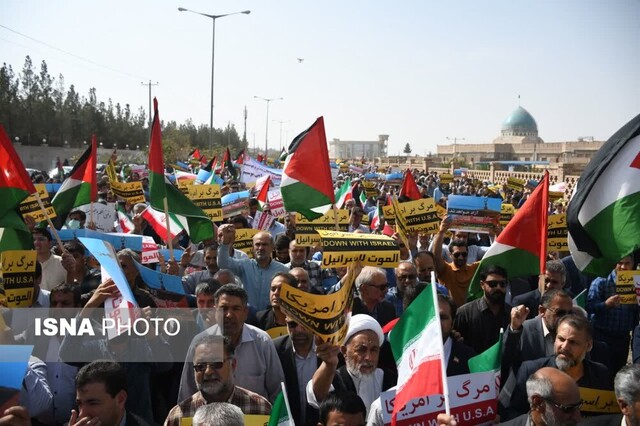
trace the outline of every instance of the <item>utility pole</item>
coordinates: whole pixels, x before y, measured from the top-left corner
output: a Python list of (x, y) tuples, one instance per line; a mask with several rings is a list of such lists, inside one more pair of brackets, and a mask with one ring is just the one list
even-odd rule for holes
[(149, 123), (148, 121), (149, 129), (149, 141), (151, 137), (152, 122), (153, 118), (152, 117), (152, 86), (156, 86), (160, 84), (157, 82), (153, 83), (150, 79), (148, 82), (149, 83), (141, 82), (141, 85), (145, 85), (148, 86), (149, 99)]
[(243, 145), (247, 145), (247, 140), (246, 136), (247, 136), (246, 132), (247, 126), (247, 118), (248, 114), (246, 105), (245, 105), (243, 113), (244, 126), (243, 137)]

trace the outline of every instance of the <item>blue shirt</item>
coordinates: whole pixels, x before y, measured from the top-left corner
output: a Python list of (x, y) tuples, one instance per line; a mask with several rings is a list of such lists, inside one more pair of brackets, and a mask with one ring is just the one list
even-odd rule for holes
[(634, 328), (638, 321), (638, 306), (636, 303), (632, 304), (622, 304), (617, 307), (607, 308), (604, 303), (608, 298), (616, 294), (616, 272), (614, 269), (607, 278), (597, 278), (593, 280), (589, 288), (586, 307), (591, 321), (594, 328), (600, 331), (605, 332), (617, 337), (621, 337), (627, 335)]
[(260, 267), (255, 259), (235, 259), (229, 256), (229, 245), (220, 244), (217, 257), (218, 266), (222, 269), (229, 269), (235, 273), (241, 280), (248, 295), (248, 302), (259, 311), (266, 309), (269, 305), (269, 300), (270, 284), (273, 277), (277, 272), (290, 272), (289, 268), (283, 264), (272, 259), (266, 268)]

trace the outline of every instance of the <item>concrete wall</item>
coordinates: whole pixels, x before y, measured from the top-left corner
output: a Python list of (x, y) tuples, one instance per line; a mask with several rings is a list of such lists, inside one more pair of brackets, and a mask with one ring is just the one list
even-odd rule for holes
[[(25, 167), (35, 169), (48, 171), (55, 167), (57, 156), (63, 162), (68, 158), (70, 166), (74, 164), (76, 159), (81, 155), (84, 150), (79, 148), (70, 148), (43, 146), (28, 146), (20, 144), (13, 144)], [(122, 161), (128, 163), (135, 163), (139, 164), (146, 163), (148, 155), (145, 151), (127, 150), (122, 150), (118, 149), (118, 161)], [(98, 162), (103, 164), (107, 162), (113, 150), (111, 149), (98, 148)]]

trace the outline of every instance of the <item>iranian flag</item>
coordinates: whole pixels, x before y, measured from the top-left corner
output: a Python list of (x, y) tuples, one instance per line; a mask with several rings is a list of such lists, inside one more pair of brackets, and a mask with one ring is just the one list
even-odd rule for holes
[(97, 180), (96, 176), (97, 154), (97, 138), (93, 134), (91, 146), (87, 148), (75, 164), (68, 177), (63, 183), (51, 202), (56, 212), (57, 216), (63, 218), (76, 207), (89, 204), (97, 200)]
[(569, 248), (577, 267), (585, 273), (606, 277), (614, 267), (616, 262), (640, 248), (640, 169), (640, 114), (619, 130), (605, 143), (591, 160), (581, 175), (567, 211), (567, 220), (569, 235)]
[(347, 200), (351, 197), (351, 182), (349, 176), (345, 181), (338, 190), (334, 194), (336, 202), (335, 204), (337, 208), (342, 208)]
[(31, 194), (37, 192), (25, 168), (2, 125), (0, 125), (0, 198), (2, 201), (0, 204), (0, 219), (9, 211), (13, 210), (26, 198)]
[(294, 421), (293, 421), (284, 384), (281, 381), (282, 392), (279, 393), (274, 402), (269, 419), (267, 426), (294, 426)]
[(466, 300), (472, 300), (482, 297), (483, 292), (480, 286), (480, 272), (484, 269), (493, 265), (502, 267), (506, 270), (509, 278), (537, 275), (544, 272), (546, 259), (548, 202), (548, 189), (549, 175), (546, 171), (544, 176), (522, 207), (518, 211), (497, 238), (483, 257), (469, 286)]
[(289, 154), (284, 165), (281, 184), (281, 191), (284, 204), (286, 210), (298, 212), (309, 220), (317, 219), (326, 213), (335, 202), (326, 138), (323, 117), (319, 117), (312, 126), (297, 136), (292, 142), (288, 149)]
[(170, 222), (169, 226), (171, 231), (169, 236), (166, 225), (166, 217), (164, 212), (155, 211), (152, 207), (148, 207), (140, 214), (148, 223), (163, 241), (167, 242), (174, 239), (178, 235), (188, 226), (184, 218), (170, 213), (169, 216)]
[(394, 357), (397, 365), (398, 375), (395, 403), (392, 415), (392, 424), (395, 425), (397, 415), (412, 399), (426, 395), (444, 394), (448, 399), (448, 393), (445, 389), (446, 383), (443, 360), (443, 343), (435, 283), (430, 283), (428, 287), (409, 305), (389, 335), (389, 339)]
[(116, 210), (118, 218), (117, 227), (118, 225), (122, 233), (129, 233), (134, 229), (134, 225), (130, 218), (119, 204), (116, 205)]
[(404, 196), (412, 200), (417, 200), (422, 198), (422, 194), (420, 192), (413, 176), (409, 168), (405, 173), (403, 179), (402, 185), (399, 196), (401, 197)]
[(207, 215), (180, 191), (169, 182), (164, 173), (164, 164), (162, 150), (162, 140), (157, 101), (154, 97), (154, 116), (149, 153), (149, 179), (150, 205), (157, 211), (164, 212), (166, 204), (169, 213), (181, 223), (193, 242), (197, 242), (214, 238), (214, 231), (213, 224)]

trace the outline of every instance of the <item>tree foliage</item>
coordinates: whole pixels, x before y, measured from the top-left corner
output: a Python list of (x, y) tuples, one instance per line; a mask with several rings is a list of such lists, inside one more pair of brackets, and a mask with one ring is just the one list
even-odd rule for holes
[(404, 148), (403, 153), (408, 154), (409, 154), (413, 151), (412, 150), (409, 143), (406, 143), (405, 147)]
[[(16, 74), (11, 65), (4, 63), (0, 69), (0, 122), (11, 137), (26, 145), (41, 145), (45, 138), (47, 145), (62, 146), (66, 143), (71, 147), (82, 147), (94, 133), (105, 148), (115, 147), (123, 149), (128, 145), (130, 149), (147, 149), (149, 141), (148, 113), (141, 107), (134, 111), (129, 104), (121, 105), (110, 98), (105, 101), (98, 98), (96, 88), (91, 88), (86, 96), (79, 94), (73, 84), (66, 86), (63, 75), (52, 76), (45, 61), (41, 63), (38, 70), (28, 55), (20, 73)], [(190, 119), (181, 125), (172, 120), (162, 124), (164, 145), (171, 161), (184, 158), (182, 151), (188, 152), (197, 146), (209, 158), (209, 126), (204, 124), (197, 126)], [(214, 129), (213, 142), (215, 154), (221, 154), (228, 145), (234, 152), (246, 148), (233, 125), (228, 125), (223, 129)]]

